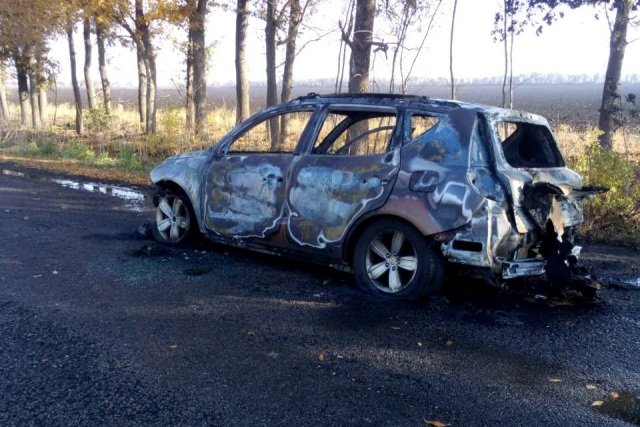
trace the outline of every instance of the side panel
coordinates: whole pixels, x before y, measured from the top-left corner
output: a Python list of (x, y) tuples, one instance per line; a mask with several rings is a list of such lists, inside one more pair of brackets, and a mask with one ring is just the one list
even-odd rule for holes
[[(376, 213), (397, 215), (409, 220), (425, 235), (431, 235), (460, 227), (468, 223), (476, 212), (483, 207), (484, 199), (470, 185), (467, 178), (470, 142), (476, 121), (476, 112), (466, 109), (452, 110), (448, 115), (442, 115), (437, 126), (426, 133), (421, 137), (409, 143), (402, 149), (401, 166), (396, 185), (387, 203)], [(409, 140), (410, 130), (407, 125), (405, 140)], [(404, 122), (411, 123), (408, 117)]]
[(396, 150), (382, 154), (362, 156), (308, 155), (302, 156), (293, 168), (290, 188), (288, 192), (288, 205), (290, 212), (287, 226), (289, 237), (300, 245), (323, 249), (332, 244), (339, 244), (351, 224), (364, 213), (380, 207), (390, 194), (399, 168), (400, 150)]
[(214, 160), (209, 166), (206, 181), (205, 212), (205, 224), (206, 228), (221, 236), (238, 238), (257, 237), (264, 238), (275, 231), (282, 216), (287, 172), (294, 157), (292, 154), (236, 154), (227, 155), (218, 160)]

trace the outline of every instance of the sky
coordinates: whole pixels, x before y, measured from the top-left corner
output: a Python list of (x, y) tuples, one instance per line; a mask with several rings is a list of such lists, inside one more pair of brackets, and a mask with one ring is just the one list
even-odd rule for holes
[[(524, 75), (553, 73), (566, 74), (604, 74), (608, 56), (609, 29), (602, 8), (585, 7), (567, 13), (563, 19), (548, 27), (537, 37), (532, 29), (515, 37), (514, 75)], [(491, 34), (495, 14), (500, 8), (500, 0), (458, 0), (454, 41), (454, 72), (457, 78), (482, 78), (502, 75), (504, 67), (502, 43), (494, 42)], [(304, 29), (299, 41), (299, 46), (324, 34), (319, 41), (309, 43), (299, 54), (295, 62), (294, 80), (335, 79), (340, 36), (337, 23), (343, 18), (346, 1), (326, 0), (320, 2), (316, 10), (308, 19), (309, 28)], [(214, 45), (208, 77), (209, 85), (235, 84), (234, 58), (235, 27), (235, 14), (215, 8), (208, 16), (206, 31), (208, 44)], [(453, 0), (444, 0), (423, 49), (418, 57), (413, 76), (424, 78), (449, 78), (449, 39)], [(159, 48), (157, 57), (158, 83), (160, 87), (184, 86), (184, 59), (175, 46), (185, 39), (183, 31), (175, 30), (155, 42)], [(123, 47), (108, 48), (109, 77), (114, 87), (135, 87), (137, 83), (135, 52)], [(264, 22), (252, 17), (249, 22), (248, 53), (250, 82), (261, 82), (265, 81)], [(51, 44), (53, 55), (60, 63), (59, 85), (68, 85), (70, 80), (66, 40), (57, 40)], [(640, 41), (633, 41), (627, 47), (623, 75), (640, 74)], [(378, 80), (389, 80), (391, 57), (379, 52), (374, 55), (374, 69), (371, 75)], [(408, 36), (408, 46), (418, 47), (428, 22), (423, 18), (420, 31), (416, 29)], [(376, 40), (393, 41), (386, 32), (384, 20), (377, 18), (374, 30)], [(84, 56), (81, 34), (76, 32), (76, 50), (80, 75)], [(640, 29), (634, 28), (629, 32), (628, 41), (640, 37)], [(94, 58), (92, 72), (98, 82), (97, 58)], [(415, 53), (409, 52), (405, 62), (410, 63)], [(285, 52), (279, 52), (278, 63), (283, 57)], [(594, 19), (597, 11), (602, 19)]]

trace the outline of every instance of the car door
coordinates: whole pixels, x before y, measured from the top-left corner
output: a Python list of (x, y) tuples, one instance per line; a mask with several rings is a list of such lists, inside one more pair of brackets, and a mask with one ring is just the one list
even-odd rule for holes
[(296, 110), (282, 109), (269, 112), (248, 121), (232, 134), (228, 141), (222, 141), (209, 165), (206, 173), (204, 215), (206, 228), (219, 236), (237, 238), (266, 237), (276, 231), (282, 218), (288, 172), (298, 145), (305, 132), (313, 114), (313, 109), (302, 108)]
[(400, 117), (395, 109), (380, 107), (360, 107), (347, 106), (330, 108), (325, 114), (324, 120), (318, 131), (314, 142), (293, 166), (287, 198), (289, 212), (287, 224), (289, 238), (300, 245), (322, 249), (330, 245), (339, 245), (351, 224), (365, 213), (381, 206), (391, 192), (399, 167), (398, 124)]

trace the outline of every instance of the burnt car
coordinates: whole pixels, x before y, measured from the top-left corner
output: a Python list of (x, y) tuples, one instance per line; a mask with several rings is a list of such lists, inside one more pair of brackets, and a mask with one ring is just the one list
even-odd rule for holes
[(334, 95), (310, 94), (260, 112), (239, 125), (209, 149), (168, 158), (151, 172), (156, 210), (154, 233), (159, 241), (175, 245), (194, 235), (204, 235), (217, 242), (280, 255), (297, 256), (353, 272), (359, 285), (375, 294), (413, 300), (441, 290), (445, 263), (457, 265), (498, 285), (519, 277), (548, 275), (552, 281), (563, 281), (577, 261), (580, 248), (573, 245), (574, 228), (583, 222), (582, 199), (601, 190), (583, 187), (582, 177), (566, 166), (546, 119), (531, 113), (426, 97), (382, 94)]

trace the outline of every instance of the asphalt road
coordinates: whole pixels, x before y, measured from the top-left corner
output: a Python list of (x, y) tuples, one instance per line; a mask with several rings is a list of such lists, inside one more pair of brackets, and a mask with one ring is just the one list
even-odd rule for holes
[[(0, 183), (0, 396), (0, 425), (209, 425), (232, 426), (289, 425), (418, 426), (431, 419), (455, 426), (490, 425), (628, 425), (623, 419), (640, 424), (640, 406), (634, 394), (640, 392), (640, 292), (630, 287), (609, 286), (602, 290), (597, 304), (576, 301), (568, 306), (551, 307), (518, 292), (499, 292), (460, 278), (461, 291), (420, 304), (396, 303), (369, 298), (355, 287), (350, 276), (320, 267), (208, 245), (178, 250), (158, 247), (138, 234), (137, 228), (150, 218), (150, 212), (112, 195), (85, 191), (72, 182), (51, 182), (55, 176), (0, 162)], [(603, 246), (586, 246), (585, 261), (597, 272), (639, 278), (638, 252)], [(604, 406), (592, 406), (593, 401), (604, 401)]]

